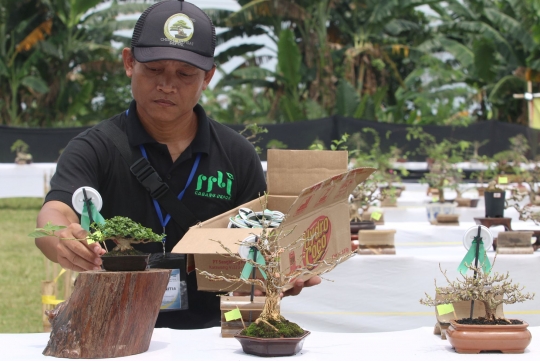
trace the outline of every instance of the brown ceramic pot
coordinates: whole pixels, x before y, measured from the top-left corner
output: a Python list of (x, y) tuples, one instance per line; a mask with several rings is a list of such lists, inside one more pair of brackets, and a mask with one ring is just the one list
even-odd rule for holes
[(503, 353), (523, 353), (526, 347), (531, 343), (532, 336), (525, 321), (523, 324), (501, 325), (480, 325), (460, 324), (451, 319), (451, 324), (446, 331), (446, 336), (450, 343), (458, 353), (468, 353), (475, 354), (481, 351), (500, 351)]
[(306, 331), (301, 337), (287, 338), (261, 338), (245, 336), (238, 334), (234, 336), (241, 344), (244, 352), (249, 354), (266, 357), (287, 356), (291, 356), (301, 351), (304, 340), (310, 333), (310, 331)]

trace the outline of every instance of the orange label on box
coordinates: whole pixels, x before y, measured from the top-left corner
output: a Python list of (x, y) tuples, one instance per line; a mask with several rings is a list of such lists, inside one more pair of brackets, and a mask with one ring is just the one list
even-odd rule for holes
[(306, 268), (311, 269), (316, 268), (314, 264), (323, 259), (326, 254), (331, 234), (331, 224), (329, 218), (326, 216), (320, 216), (314, 220), (314, 221), (304, 233), (303, 236), (307, 240), (304, 244), (302, 254), (303, 263)]

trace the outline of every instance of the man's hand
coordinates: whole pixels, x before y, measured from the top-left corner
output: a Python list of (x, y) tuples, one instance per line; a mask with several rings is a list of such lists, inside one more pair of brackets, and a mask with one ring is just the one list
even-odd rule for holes
[[(301, 292), (304, 287), (309, 287), (317, 285), (321, 283), (321, 278), (318, 276), (314, 276), (309, 279), (305, 281), (305, 282), (301, 280), (297, 280), (294, 284), (292, 288), (281, 294), (281, 297), (288, 296), (296, 296)], [(247, 292), (233, 292), (233, 296), (247, 296), (251, 294)], [(265, 296), (264, 292), (258, 290), (254, 290), (254, 296)]]
[(60, 239), (56, 246), (57, 261), (62, 267), (76, 271), (97, 270), (101, 269), (102, 262), (100, 256), (106, 252), (97, 242), (89, 245), (86, 241), (87, 232), (78, 223), (72, 223), (67, 228), (54, 232)]
[(301, 280), (297, 280), (294, 284), (292, 288), (284, 292), (283, 296), (295, 296), (299, 294), (302, 290), (305, 287), (309, 287), (317, 285), (321, 283), (321, 278), (318, 276), (314, 276), (309, 279), (305, 281), (305, 282)]

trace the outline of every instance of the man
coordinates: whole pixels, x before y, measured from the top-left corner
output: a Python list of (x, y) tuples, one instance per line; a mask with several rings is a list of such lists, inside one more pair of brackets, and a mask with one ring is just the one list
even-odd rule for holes
[[(131, 152), (139, 157), (144, 156), (173, 194), (178, 196), (196, 220), (204, 221), (258, 197), (264, 193), (266, 186), (260, 161), (252, 145), (241, 135), (207, 117), (202, 107), (197, 104), (203, 90), (207, 88), (214, 74), (215, 28), (207, 15), (193, 4), (177, 0), (168, 0), (151, 5), (140, 17), (135, 27), (130, 48), (123, 49), (122, 55), (126, 74), (131, 80), (133, 100), (128, 110), (107, 120), (126, 134)], [(48, 258), (66, 268), (78, 271), (100, 269), (101, 261), (100, 257), (105, 251), (97, 244), (90, 245), (74, 239), (84, 239), (86, 235), (72, 206), (72, 195), (75, 190), (84, 186), (95, 188), (103, 198), (101, 213), (106, 219), (116, 216), (126, 216), (158, 233), (166, 233), (165, 248), (168, 253), (186, 232), (176, 219), (168, 219), (160, 197), (157, 201), (130, 171), (130, 165), (112, 139), (102, 127), (98, 126), (81, 133), (68, 144), (58, 162), (57, 170), (51, 181), (51, 189), (38, 216), (37, 226), (42, 227), (48, 222), (68, 227), (55, 233), (58, 237), (44, 237), (36, 239), (36, 244)], [(200, 328), (220, 325), (219, 298), (212, 293), (197, 291), (195, 275), (193, 271), (187, 278), (187, 290), (190, 309), (160, 313), (156, 327), (184, 328)], [(142, 252), (162, 253), (162, 245), (153, 243), (135, 246)], [(300, 282), (289, 293), (297, 294), (304, 285)], [(306, 282), (307, 286), (319, 283), (321, 278), (316, 277)], [(179, 267), (184, 273), (185, 267)]]

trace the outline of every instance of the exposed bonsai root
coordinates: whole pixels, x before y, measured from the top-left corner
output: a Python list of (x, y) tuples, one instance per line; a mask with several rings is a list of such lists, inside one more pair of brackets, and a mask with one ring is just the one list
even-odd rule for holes
[(267, 321), (263, 319), (259, 318), (254, 322), (257, 324), (259, 324), (259, 322), (263, 322), (272, 328), (277, 332), (279, 332), (279, 330), (274, 326)]

